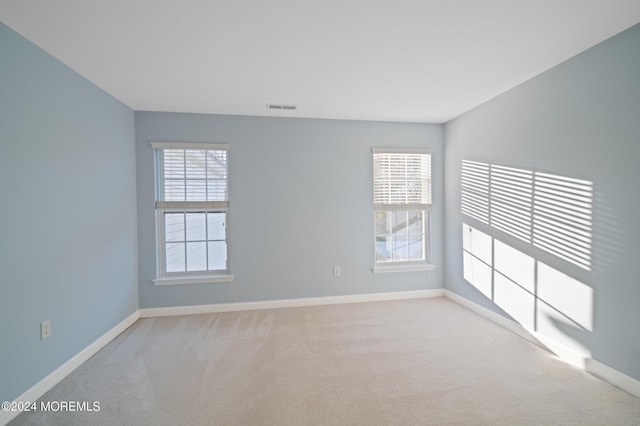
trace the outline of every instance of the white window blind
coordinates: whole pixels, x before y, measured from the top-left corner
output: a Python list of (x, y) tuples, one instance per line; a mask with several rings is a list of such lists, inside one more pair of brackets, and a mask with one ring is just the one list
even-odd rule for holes
[(187, 144), (183, 148), (179, 144), (155, 142), (151, 145), (156, 151), (157, 177), (157, 197), (156, 208), (188, 207), (215, 208), (228, 208), (227, 145), (213, 144)]
[(421, 209), (429, 209), (431, 205), (431, 155), (427, 152), (390, 152), (373, 149), (374, 163), (374, 204), (376, 209), (387, 210), (392, 210), (412, 208)]

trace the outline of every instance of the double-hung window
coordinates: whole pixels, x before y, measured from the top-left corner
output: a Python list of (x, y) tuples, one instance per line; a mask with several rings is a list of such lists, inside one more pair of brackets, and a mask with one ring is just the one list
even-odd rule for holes
[(431, 153), (427, 150), (413, 149), (373, 148), (373, 187), (375, 231), (375, 263), (374, 272), (391, 272), (409, 270), (428, 270), (434, 267), (430, 265), (429, 234), (429, 216), (431, 208)]
[(153, 281), (156, 285), (201, 283), (233, 280), (229, 270), (228, 251), (228, 210), (229, 206), (228, 187), (228, 145), (199, 143), (151, 142), (155, 155), (156, 195), (157, 251), (157, 279)]

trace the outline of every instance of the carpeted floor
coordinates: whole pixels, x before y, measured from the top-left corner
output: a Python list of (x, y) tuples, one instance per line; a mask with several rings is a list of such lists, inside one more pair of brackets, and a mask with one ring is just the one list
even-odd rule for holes
[(389, 425), (463, 424), (468, 425), (640, 425), (640, 399), (557, 360), (551, 354), (444, 298), (438, 298), (144, 319), (139, 321), (46, 394), (44, 401), (99, 401), (100, 412), (22, 413), (10, 425)]

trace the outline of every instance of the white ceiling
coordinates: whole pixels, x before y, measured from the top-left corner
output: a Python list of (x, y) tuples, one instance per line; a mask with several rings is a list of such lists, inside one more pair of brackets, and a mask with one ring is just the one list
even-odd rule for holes
[[(179, 0), (0, 0), (0, 20), (135, 110), (443, 123), (582, 51), (640, 22), (640, 0)], [(267, 111), (266, 103), (296, 104), (297, 111)]]

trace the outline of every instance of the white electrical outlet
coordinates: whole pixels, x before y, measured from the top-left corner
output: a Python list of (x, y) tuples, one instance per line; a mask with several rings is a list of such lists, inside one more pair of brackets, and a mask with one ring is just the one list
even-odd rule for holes
[(334, 266), (333, 269), (333, 276), (335, 277), (339, 277), (341, 274), (341, 267), (339, 266)]
[(41, 326), (41, 340), (43, 340), (47, 338), (51, 335), (51, 321), (49, 318), (48, 320), (44, 321), (40, 324)]

